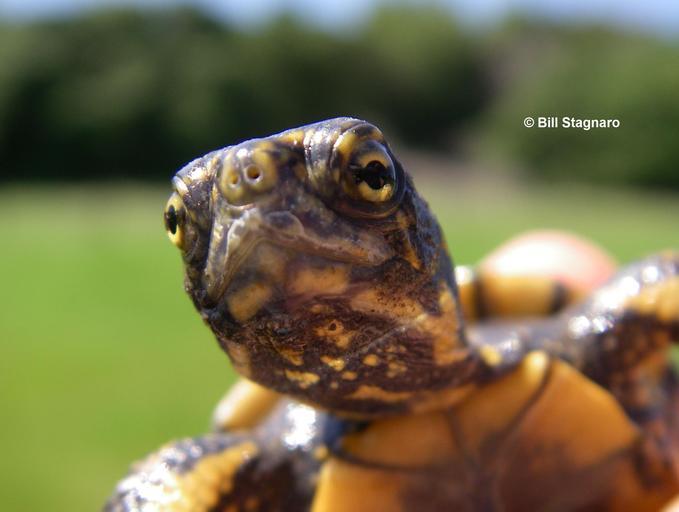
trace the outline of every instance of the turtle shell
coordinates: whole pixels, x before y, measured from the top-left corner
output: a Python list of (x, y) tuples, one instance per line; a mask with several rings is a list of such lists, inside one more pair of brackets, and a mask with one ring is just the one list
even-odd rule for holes
[(346, 436), (322, 469), (312, 512), (354, 511), (459, 510), (557, 511), (564, 510), (657, 510), (679, 491), (671, 468), (656, 473), (653, 481), (645, 481), (639, 466), (640, 432), (611, 394), (562, 361), (551, 359), (542, 352), (530, 353), (513, 372), (498, 380), (481, 387), (452, 410), (381, 420), (371, 423), (365, 430)]

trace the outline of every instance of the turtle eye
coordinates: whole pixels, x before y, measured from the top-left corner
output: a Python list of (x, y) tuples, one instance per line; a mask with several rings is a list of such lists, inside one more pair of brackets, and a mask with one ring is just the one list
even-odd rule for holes
[(184, 234), (184, 222), (186, 215), (185, 208), (179, 195), (175, 192), (172, 195), (168, 201), (163, 215), (165, 227), (168, 235), (173, 244), (180, 248), (183, 246)]
[(373, 203), (382, 203), (390, 200), (394, 194), (396, 182), (396, 174), (393, 162), (386, 149), (379, 142), (372, 140), (363, 144), (354, 152), (348, 165), (348, 172), (344, 175), (343, 186), (346, 193), (353, 199)]
[(175, 235), (177, 231), (178, 227), (178, 217), (177, 212), (174, 205), (170, 205), (166, 211), (165, 210), (164, 219), (166, 228), (171, 235)]
[(373, 160), (363, 167), (357, 166), (352, 167), (353, 177), (357, 195), (362, 199), (372, 202), (382, 202), (387, 200), (393, 195), (395, 178), (393, 168), (388, 167), (382, 162), (377, 160)]

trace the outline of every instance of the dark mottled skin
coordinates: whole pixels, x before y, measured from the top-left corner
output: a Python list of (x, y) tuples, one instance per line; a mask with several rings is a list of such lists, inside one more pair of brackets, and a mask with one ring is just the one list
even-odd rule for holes
[[(306, 510), (311, 506), (317, 476), (328, 448), (337, 460), (351, 461), (355, 467), (389, 471), (367, 459), (355, 460), (341, 448), (346, 435), (359, 435), (375, 420), (410, 414), (443, 414), (449, 419), (451, 436), (456, 437), (456, 407), (466, 395), (512, 372), (529, 352), (540, 351), (569, 364), (612, 394), (642, 433), (639, 447), (624, 447), (625, 454), (634, 453), (639, 478), (647, 485), (674, 462), (665, 448), (673, 446), (675, 383), (665, 357), (671, 343), (679, 341), (678, 253), (664, 253), (625, 268), (584, 302), (563, 309), (565, 290), (555, 283), (550, 317), (499, 322), (489, 319), (465, 329), (453, 268), (437, 222), (377, 128), (361, 120), (338, 118), (228, 147), (191, 162), (177, 174), (165, 218), (170, 237), (182, 252), (186, 270), (186, 291), (239, 372), (257, 383), (330, 413), (285, 401), (251, 432), (225, 433), (177, 444), (155, 455), (122, 482), (108, 506), (110, 510), (140, 510), (159, 502), (148, 476), (162, 462), (179, 478), (195, 472), (193, 463), (249, 439), (258, 452), (239, 464), (211, 510)], [(465, 469), (457, 463), (409, 472), (409, 481), (398, 486), (403, 509), (434, 510), (455, 506), (465, 510), (520, 510), (553, 495), (551, 510), (578, 510), (603, 504), (599, 489), (610, 478), (607, 459), (582, 470), (568, 472), (569, 449), (564, 446), (563, 472), (534, 487), (520, 479), (533, 473), (514, 472), (513, 480), (497, 480), (496, 462)], [(521, 438), (521, 419), (534, 407), (532, 398), (502, 439)], [(185, 464), (166, 463), (176, 453), (191, 453), (189, 443), (198, 443)], [(558, 489), (589, 489), (576, 499)], [(161, 510), (185, 510), (172, 502)], [(316, 503), (313, 511), (327, 509)]]

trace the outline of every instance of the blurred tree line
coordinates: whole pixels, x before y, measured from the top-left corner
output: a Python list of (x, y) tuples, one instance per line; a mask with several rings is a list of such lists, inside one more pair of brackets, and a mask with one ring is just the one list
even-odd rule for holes
[[(493, 158), (544, 176), (679, 187), (679, 49), (670, 43), (600, 28), (559, 26), (513, 19), (490, 32), (470, 33), (462, 30), (450, 15), (438, 9), (383, 8), (347, 34), (323, 32), (286, 16), (245, 32), (187, 8), (161, 11), (105, 10), (70, 19), (18, 24), (0, 23), (0, 180), (139, 179), (166, 179), (185, 162), (214, 148), (336, 115), (352, 115), (372, 120), (405, 145), (452, 150), (474, 158)], [(583, 131), (525, 129), (521, 121), (527, 116), (549, 115), (621, 119), (621, 128)]]

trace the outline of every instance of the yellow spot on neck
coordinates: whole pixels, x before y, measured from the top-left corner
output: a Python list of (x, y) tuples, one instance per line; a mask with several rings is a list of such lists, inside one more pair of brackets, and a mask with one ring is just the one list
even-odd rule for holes
[(403, 362), (399, 361), (393, 361), (388, 363), (388, 368), (387, 377), (392, 378), (402, 374), (407, 371), (407, 366)]
[(371, 366), (377, 366), (380, 362), (378, 357), (374, 354), (368, 354), (370, 355), (366, 355), (363, 359), (363, 363), (366, 365)]
[(434, 361), (439, 366), (449, 365), (464, 360), (468, 355), (468, 350), (460, 343), (458, 332), (457, 313), (455, 300), (447, 285), (443, 284), (440, 291), (439, 300), (440, 315), (435, 315), (424, 313), (416, 318), (414, 324), (418, 329), (432, 337)]
[(302, 372), (286, 369), (285, 374), (288, 379), (296, 382), (301, 389), (306, 389), (312, 385), (317, 383), (320, 379), (318, 375), (310, 372)]
[(412, 392), (394, 392), (385, 390), (377, 386), (367, 385), (361, 385), (358, 389), (347, 397), (351, 399), (364, 400), (377, 400), (391, 403), (404, 401), (412, 396)]
[(358, 377), (357, 376), (356, 372), (350, 371), (346, 371), (342, 373), (342, 378), (346, 380), (354, 380)]
[(340, 358), (333, 358), (325, 355), (321, 357), (321, 361), (335, 370), (340, 371), (344, 369), (345, 365), (345, 361)]

